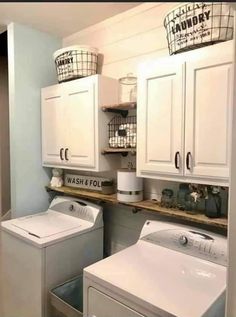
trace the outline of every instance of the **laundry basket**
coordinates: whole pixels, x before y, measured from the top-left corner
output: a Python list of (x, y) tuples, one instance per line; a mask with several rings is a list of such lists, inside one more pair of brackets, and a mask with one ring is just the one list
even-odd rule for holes
[(81, 46), (75, 45), (77, 46), (72, 46), (62, 49), (56, 51), (53, 56), (55, 61), (58, 79), (59, 83), (63, 82), (96, 74), (97, 72), (98, 55), (98, 51), (95, 47), (85, 46), (86, 45)]
[(233, 10), (229, 4), (224, 2), (189, 2), (172, 9), (166, 16), (164, 20), (164, 25), (166, 30), (168, 46), (170, 55), (194, 49), (200, 47), (232, 39), (233, 37), (233, 33), (234, 15)]
[(125, 118), (124, 118), (120, 116), (115, 116), (108, 124), (109, 146), (111, 148), (135, 148), (137, 139), (136, 134), (136, 116), (129, 116)]
[(81, 275), (60, 285), (53, 289), (50, 293), (50, 300), (52, 308), (52, 317), (83, 317), (83, 275)]

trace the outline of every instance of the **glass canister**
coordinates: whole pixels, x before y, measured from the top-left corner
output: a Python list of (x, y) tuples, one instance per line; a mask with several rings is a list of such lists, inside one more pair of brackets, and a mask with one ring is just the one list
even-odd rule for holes
[(208, 195), (206, 199), (205, 200), (205, 213), (207, 217), (212, 218), (217, 218), (221, 216), (221, 205), (222, 205), (220, 193), (220, 187), (215, 186), (211, 186), (213, 187), (208, 188)]
[(174, 193), (172, 189), (163, 189), (162, 192), (161, 201), (161, 205), (162, 207), (171, 208), (173, 207), (173, 203), (174, 203), (173, 199), (173, 195)]
[(119, 103), (132, 102), (136, 102), (137, 98), (137, 77), (134, 76), (133, 73), (128, 73), (126, 76), (119, 79), (119, 85), (120, 83), (119, 90)]
[(185, 199), (187, 194), (191, 194), (190, 193), (189, 185), (186, 183), (182, 183), (179, 185), (179, 189), (177, 195), (177, 205), (180, 210), (184, 210), (185, 209), (185, 205), (186, 201)]

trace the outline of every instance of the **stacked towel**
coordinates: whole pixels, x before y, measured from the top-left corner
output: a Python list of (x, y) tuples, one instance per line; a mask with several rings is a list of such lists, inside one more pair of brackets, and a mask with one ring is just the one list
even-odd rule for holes
[(136, 124), (134, 123), (128, 123), (126, 124), (121, 124), (118, 129), (119, 130), (115, 131), (115, 135), (114, 137), (110, 137), (109, 142), (109, 146), (113, 148), (126, 148), (130, 147), (135, 148), (136, 146)]
[(112, 136), (109, 140), (109, 146), (115, 148), (119, 147), (120, 148), (127, 148), (128, 146), (127, 141), (127, 137), (117, 136), (113, 137)]
[(126, 132), (126, 136), (133, 136), (135, 134), (136, 136), (136, 124), (134, 123), (129, 123), (125, 124), (121, 124), (119, 127), (119, 130), (125, 130)]

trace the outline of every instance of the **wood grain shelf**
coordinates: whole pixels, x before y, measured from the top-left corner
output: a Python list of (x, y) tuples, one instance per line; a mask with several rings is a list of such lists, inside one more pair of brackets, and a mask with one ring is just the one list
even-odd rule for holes
[(129, 152), (132, 155), (136, 155), (136, 148), (106, 148), (104, 149), (103, 149), (101, 153), (104, 155), (108, 154), (112, 154), (119, 153), (124, 155), (125, 157)]
[(127, 102), (123, 103), (109, 105), (106, 105), (102, 106), (102, 110), (105, 111), (107, 111), (111, 109), (124, 110), (131, 110), (136, 108), (137, 104), (136, 102)]
[(173, 208), (169, 209), (162, 207), (157, 203), (150, 200), (145, 200), (140, 202), (132, 203), (122, 203), (117, 200), (116, 194), (110, 195), (105, 195), (101, 193), (80, 189), (69, 187), (64, 186), (59, 188), (55, 188), (50, 186), (46, 186), (47, 191), (53, 191), (73, 196), (104, 202), (114, 204), (122, 204), (126, 206), (132, 207), (136, 210), (140, 209), (149, 211), (156, 212), (161, 215), (187, 221), (194, 223), (203, 224), (212, 227), (224, 229), (227, 230), (227, 222), (228, 224), (227, 218), (207, 218), (204, 214), (200, 213), (196, 214), (189, 214), (184, 211), (182, 211)]
[(103, 112), (110, 112), (117, 113), (124, 117), (127, 117), (129, 110), (136, 109), (137, 103), (135, 102), (127, 102), (123, 103), (109, 105), (106, 105), (101, 107)]

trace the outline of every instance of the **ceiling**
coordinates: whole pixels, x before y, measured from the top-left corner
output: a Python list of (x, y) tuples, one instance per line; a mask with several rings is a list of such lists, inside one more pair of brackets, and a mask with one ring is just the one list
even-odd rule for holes
[(127, 10), (140, 4), (140, 2), (73, 2), (69, 3), (61, 2), (37, 2), (33, 3), (19, 2), (0, 2), (0, 31), (4, 30), (5, 26), (11, 22), (16, 22), (27, 25), (39, 30), (50, 33), (59, 37), (65, 37), (96, 23), (100, 22), (105, 19)]

